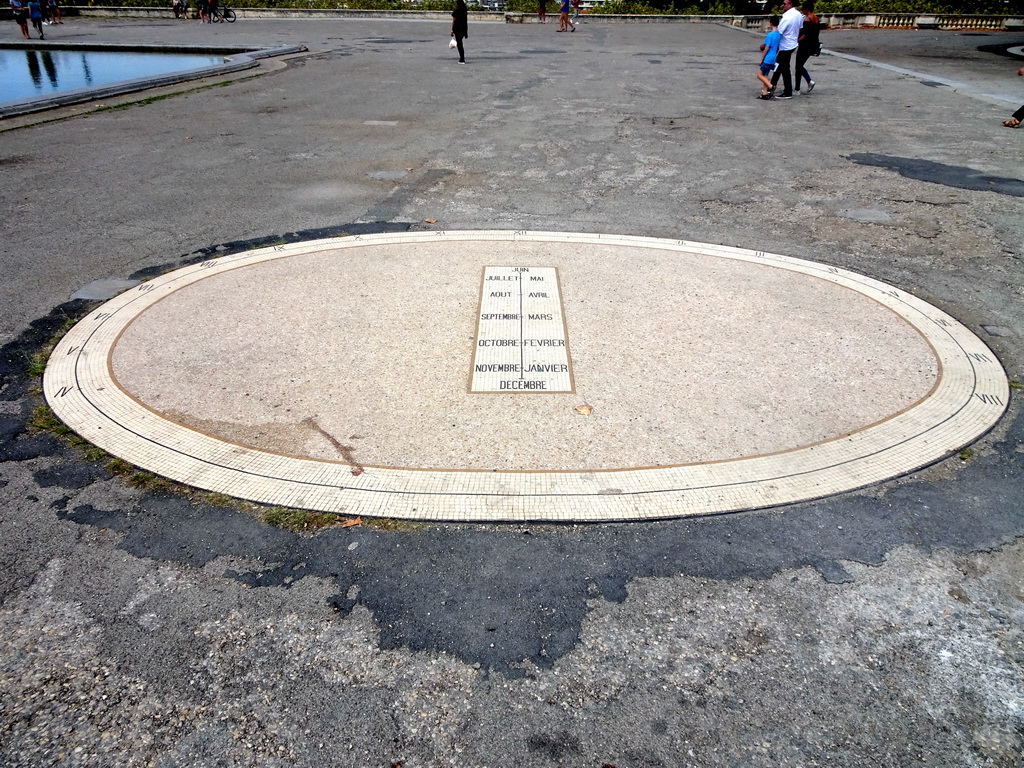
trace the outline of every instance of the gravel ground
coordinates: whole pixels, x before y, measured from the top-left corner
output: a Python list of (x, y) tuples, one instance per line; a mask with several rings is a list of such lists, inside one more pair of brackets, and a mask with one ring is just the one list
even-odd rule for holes
[(136, 487), (51, 434), (26, 428), (39, 397), (26, 363), (65, 322), (91, 305), (69, 297), (96, 280), (133, 280), (218, 252), (332, 232), (506, 227), (681, 237), (807, 257), (869, 274), (934, 302), (984, 337), (1015, 382), (1023, 377), (1024, 133), (999, 126), (1024, 98), (1017, 61), (998, 50), (1024, 41), (1017, 33), (836, 32), (825, 35), (825, 47), (933, 78), (828, 55), (812, 61), (815, 92), (781, 104), (756, 101), (756, 37), (733, 29), (693, 25), (584, 25), (559, 39), (552, 26), (473, 24), (464, 68), (451, 59), (445, 22), (241, 21), (234, 25), (68, 19), (47, 41), (303, 44), (309, 49), (213, 88), (188, 87), (168, 98), (137, 97), (0, 124), (0, 275), (0, 763), (12, 766), (956, 766), (1024, 766), (1023, 424), (1016, 400), (998, 427), (962, 455), (878, 487), (795, 507), (655, 524), (580, 526), (356, 526), (303, 535), (272, 527), (216, 498)]

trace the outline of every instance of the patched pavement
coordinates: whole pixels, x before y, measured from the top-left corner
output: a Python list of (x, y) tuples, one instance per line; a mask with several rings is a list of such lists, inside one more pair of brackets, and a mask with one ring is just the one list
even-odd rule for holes
[(298, 536), (212, 499), (140, 487), (50, 435), (25, 428), (40, 400), (27, 362), (66, 323), (96, 306), (97, 281), (133, 281), (249, 248), (351, 233), (486, 229), (607, 233), (691, 240), (783, 254), (863, 273), (933, 303), (985, 340), (1014, 383), (1021, 378), (1022, 134), (999, 125), (1024, 99), (1016, 60), (1000, 53), (1023, 38), (1008, 33), (829, 32), (824, 47), (903, 70), (827, 56), (810, 61), (815, 91), (781, 104), (756, 101), (756, 35), (698, 25), (582, 25), (577, 34), (555, 37), (554, 26), (473, 24), (464, 68), (450, 58), (445, 22), (241, 21), (234, 25), (70, 20), (58, 34), (81, 41), (306, 45), (306, 53), (277, 60), (262, 74), (106, 110), (53, 113), (3, 133), (2, 356), (0, 391), (0, 595), (0, 754), (9, 765), (780, 765), (1020, 765), (1022, 720), (1021, 461), (1024, 433), (1014, 396), (1001, 423), (968, 450), (907, 477), (820, 501), (734, 515), (645, 523), (589, 525), (361, 525)]

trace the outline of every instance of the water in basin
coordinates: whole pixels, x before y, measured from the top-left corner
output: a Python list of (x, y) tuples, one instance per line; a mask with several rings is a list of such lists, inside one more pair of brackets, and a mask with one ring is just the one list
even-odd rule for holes
[(0, 103), (40, 98), (68, 91), (201, 68), (222, 63), (224, 59), (223, 55), (203, 54), (40, 49), (36, 50), (0, 50)]

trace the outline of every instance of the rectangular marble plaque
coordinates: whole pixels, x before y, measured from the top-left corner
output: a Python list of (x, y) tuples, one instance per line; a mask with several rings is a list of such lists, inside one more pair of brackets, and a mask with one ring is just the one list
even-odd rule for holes
[(574, 386), (557, 270), (552, 267), (486, 266), (484, 270), (469, 390), (473, 393), (572, 393)]

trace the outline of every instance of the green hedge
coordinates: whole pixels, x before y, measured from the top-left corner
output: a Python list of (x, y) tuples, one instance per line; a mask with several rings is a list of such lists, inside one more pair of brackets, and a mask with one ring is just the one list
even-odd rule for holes
[[(939, 2), (932, 0), (816, 0), (816, 13), (853, 13), (938, 14), (1024, 15), (1024, 0), (1011, 0), (1007, 3), (1000, 0), (980, 0), (971, 3)], [(686, 15), (758, 15), (762, 13), (781, 13), (781, 4), (774, 6), (768, 5), (762, 10), (755, 4), (741, 0), (735, 3), (722, 0), (707, 0), (698, 4), (678, 5), (672, 0), (609, 0), (603, 6), (592, 8), (589, 13), (650, 15), (661, 14)]]
[(737, 9), (732, 3), (715, 0), (702, 5), (694, 4), (684, 6), (671, 3), (663, 7), (658, 7), (641, 0), (609, 0), (602, 6), (593, 8), (588, 12), (593, 14), (672, 15), (741, 15), (745, 13), (762, 13), (757, 8), (744, 10)]
[[(972, 2), (943, 2), (939, 0), (817, 0), (817, 13), (899, 13), (1024, 15), (1024, 0), (976, 0)], [(650, 15), (655, 14), (690, 15), (752, 15), (781, 12), (781, 8), (768, 6), (763, 10), (752, 0), (702, 0), (683, 5), (687, 0), (655, 0), (609, 0), (605, 5), (590, 9), (589, 13)], [(424, 0), (417, 4), (404, 0), (226, 0), (227, 5), (237, 8), (267, 8), (448, 11), (454, 7), (454, 0)], [(126, 7), (170, 7), (170, 0), (90, 0), (84, 5)], [(538, 0), (506, 0), (505, 10), (535, 14), (539, 4)], [(558, 0), (548, 0), (549, 11), (557, 12)], [(477, 3), (468, 0), (469, 9), (482, 9)], [(68, 4), (74, 5), (76, 0), (68, 0)]]
[[(1024, 15), (1024, 0), (976, 0), (972, 2), (944, 2), (933, 0), (817, 0), (816, 9), (818, 13), (889, 13), (904, 14), (913, 13), (954, 14)], [(764, 13), (781, 13), (781, 4), (776, 0), (769, 0), (775, 7), (768, 5), (763, 8), (750, 0), (704, 0), (696, 3), (683, 0), (608, 0), (604, 5), (592, 8), (588, 12), (592, 14), (669, 15), (758, 15)], [(537, 11), (538, 0), (508, 0), (506, 7), (510, 10), (533, 13)]]
[[(329, 9), (419, 11), (444, 11), (449, 12), (454, 9), (455, 4), (454, 0), (424, 0), (415, 4), (406, 0), (221, 0), (225, 6), (236, 8)], [(110, 7), (171, 7), (171, 0), (89, 0), (85, 2), (73, 0), (66, 0), (68, 5), (76, 5)], [(470, 0), (466, 0), (469, 10), (483, 10), (482, 6)], [(190, 0), (190, 4), (194, 7), (198, 0)]]

